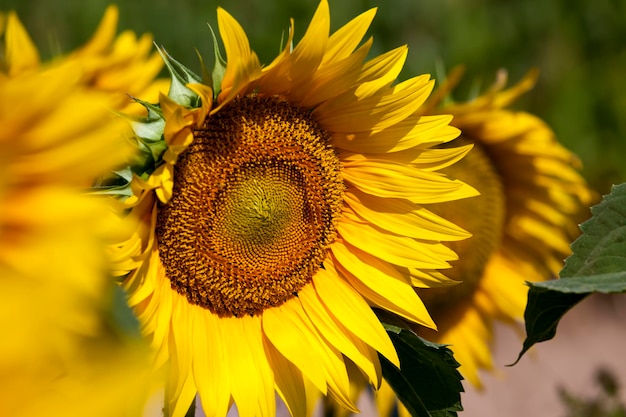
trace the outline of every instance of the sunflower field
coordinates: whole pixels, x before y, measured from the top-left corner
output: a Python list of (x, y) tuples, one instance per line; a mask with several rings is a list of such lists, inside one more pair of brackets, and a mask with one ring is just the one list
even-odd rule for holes
[[(211, 0), (89, 1), (0, 0), (0, 320), (5, 331), (0, 344), (0, 416), (189, 416), (294, 417), (363, 415), (433, 417), (491, 414), (475, 404), (505, 369), (495, 349), (504, 327), (515, 333), (506, 356), (514, 368), (534, 359), (535, 344), (555, 338), (561, 320), (570, 317), (583, 299), (601, 297), (623, 307), (626, 288), (626, 105), (626, 3), (612, 0), (584, 1), (404, 0), (343, 2), (330, 0), (228, 2)], [(601, 401), (587, 401), (562, 388), (561, 411), (583, 416), (621, 416), (625, 411), (619, 388), (623, 366), (619, 358), (597, 373)], [(619, 328), (611, 328), (607, 345), (624, 342)], [(537, 403), (535, 415), (553, 415)], [(536, 374), (516, 387), (532, 387)], [(522, 403), (513, 390), (509, 404)], [(613, 354), (596, 350), (598, 360)]]

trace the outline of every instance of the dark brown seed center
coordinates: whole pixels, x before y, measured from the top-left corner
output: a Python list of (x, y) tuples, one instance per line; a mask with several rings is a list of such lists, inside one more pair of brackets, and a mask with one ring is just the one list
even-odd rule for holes
[(157, 233), (160, 257), (174, 290), (183, 295), (191, 302), (222, 316), (255, 315), (267, 308), (280, 305), (292, 297), (309, 282), (324, 260), (327, 248), (335, 238), (335, 228), (343, 203), (343, 182), (340, 175), (340, 164), (326, 132), (319, 128), (310, 115), (277, 98), (249, 96), (235, 101), (208, 118), (201, 129), (194, 131), (194, 142), (179, 158), (176, 166), (173, 199), (158, 208)]

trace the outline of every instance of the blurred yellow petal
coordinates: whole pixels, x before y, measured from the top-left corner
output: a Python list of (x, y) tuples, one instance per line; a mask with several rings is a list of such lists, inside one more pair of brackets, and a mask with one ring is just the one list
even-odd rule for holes
[(5, 37), (6, 48), (4, 60), (6, 60), (9, 76), (15, 76), (19, 74), (33, 71), (39, 68), (40, 64), (40, 59), (38, 51), (24, 27), (17, 16), (16, 12), (9, 12), (7, 17)]

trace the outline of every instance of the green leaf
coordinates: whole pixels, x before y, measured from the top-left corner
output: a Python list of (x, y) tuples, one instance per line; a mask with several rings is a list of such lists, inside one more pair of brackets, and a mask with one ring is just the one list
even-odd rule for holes
[(613, 187), (609, 195), (604, 196), (602, 202), (591, 208), (592, 218), (581, 225), (582, 234), (572, 245), (573, 254), (567, 259), (560, 275), (561, 279), (540, 283), (527, 283), (530, 287), (527, 304), (524, 316), (527, 336), (522, 349), (515, 363), (536, 343), (552, 339), (555, 335), (559, 321), (570, 309), (587, 296), (593, 293), (619, 293), (626, 292), (626, 183)]
[(405, 328), (392, 325), (384, 324), (400, 359), (400, 370), (380, 354), (383, 376), (395, 392), (401, 402), (414, 417), (457, 417), (457, 412), (462, 410), (460, 394), (463, 390), (461, 382), (463, 378), (457, 369), (460, 365), (454, 358), (452, 352), (447, 346), (432, 343), (420, 337)]
[(576, 294), (603, 293), (605, 294), (614, 293), (626, 292), (626, 269), (625, 271), (578, 277), (569, 277), (565, 279), (529, 284), (534, 287), (536, 293), (553, 292)]

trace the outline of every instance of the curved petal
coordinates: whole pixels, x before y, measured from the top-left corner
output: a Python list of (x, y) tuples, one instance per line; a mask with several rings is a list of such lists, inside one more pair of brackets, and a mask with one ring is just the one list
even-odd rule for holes
[(338, 148), (357, 153), (372, 154), (396, 152), (416, 148), (421, 149), (449, 141), (457, 137), (461, 131), (449, 125), (453, 116), (422, 116), (418, 118), (410, 117), (400, 122), (381, 130), (356, 132), (352, 133), (336, 132), (332, 134), (333, 144)]
[(321, 126), (328, 131), (337, 132), (354, 132), (370, 130), (381, 130), (400, 122), (416, 112), (426, 99), (432, 90), (434, 83), (427, 75), (412, 78), (393, 87), (386, 88), (368, 97), (362, 97), (355, 91), (346, 93), (325, 102), (313, 110), (313, 114)]
[(383, 87), (389, 86), (396, 80), (402, 69), (408, 54), (408, 47), (404, 45), (380, 55), (372, 59), (365, 64), (362, 72), (357, 82), (359, 85), (357, 92), (359, 97), (367, 97), (378, 91)]
[(220, 417), (226, 415), (230, 404), (231, 395), (230, 390), (231, 378), (236, 377), (228, 372), (227, 353), (228, 348), (227, 343), (232, 340), (230, 335), (221, 327), (221, 323), (208, 311), (196, 306), (192, 306), (194, 316), (193, 323), (193, 339), (195, 352), (192, 365), (199, 396), (203, 406), (203, 411), (207, 417)]
[(332, 62), (325, 66), (318, 69), (310, 80), (294, 89), (291, 96), (295, 97), (291, 101), (295, 104), (307, 108), (312, 108), (321, 103), (331, 98), (343, 93), (353, 86), (356, 80), (358, 73), (361, 69), (362, 63), (370, 49), (372, 42), (370, 38), (358, 51), (346, 58), (339, 61)]
[(359, 160), (345, 163), (342, 173), (344, 179), (366, 193), (385, 198), (404, 198), (419, 204), (436, 203), (474, 196), (478, 194), (474, 188), (458, 180), (452, 180), (441, 174), (421, 170), (396, 162), (380, 160)]
[(251, 82), (260, 76), (261, 72), (261, 66), (257, 56), (250, 48), (249, 42), (244, 30), (236, 20), (219, 6), (217, 12), (219, 31), (223, 41), (227, 60), (227, 67), (221, 84), (222, 90), (218, 97), (218, 106), (210, 112), (213, 113), (217, 112), (220, 108), (226, 104)]
[(299, 291), (298, 296), (304, 309), (311, 321), (326, 340), (344, 355), (352, 360), (368, 377), (371, 384), (378, 385), (380, 381), (377, 379), (376, 369), (370, 358), (364, 355), (357, 347), (354, 342), (354, 338), (350, 333), (343, 329), (341, 324), (333, 318), (317, 295), (315, 288), (312, 286), (308, 286)]
[(317, 9), (303, 37), (293, 50), (289, 57), (291, 62), (290, 66), (289, 79), (294, 84), (309, 78), (315, 72), (322, 60), (325, 51), (329, 36), (330, 26), (330, 14), (327, 0), (321, 0)]
[(432, 328), (437, 328), (421, 300), (410, 285), (393, 278), (389, 275), (390, 267), (377, 259), (353, 247), (348, 247), (343, 242), (337, 241), (332, 247), (332, 252), (337, 261), (336, 267), (357, 291), (374, 304), (416, 323)]
[(193, 323), (186, 299), (177, 294), (172, 297), (172, 311), (169, 323), (176, 323), (176, 325), (171, 326), (172, 336), (171, 342), (175, 353), (170, 356), (171, 364), (168, 370), (169, 372), (166, 388), (166, 396), (169, 400), (169, 407), (172, 417), (183, 417), (187, 411), (196, 393), (196, 388), (191, 370), (192, 360), (193, 359), (192, 332)]
[(220, 333), (209, 336), (218, 338), (222, 344), (228, 341), (226, 350), (225, 348), (227, 373), (231, 382), (230, 391), (237, 406), (238, 413), (241, 417), (274, 416), (276, 408), (274, 376), (265, 353), (261, 324), (262, 320), (260, 316), (224, 317), (219, 318), (212, 315), (218, 322)]
[(6, 25), (5, 39), (6, 45), (6, 60), (8, 64), (8, 72), (11, 77), (21, 73), (36, 70), (40, 65), (40, 57), (37, 49), (15, 12), (12, 11), (8, 13)]
[(349, 398), (349, 382), (347, 373), (340, 353), (330, 346), (322, 339), (304, 311), (298, 298), (293, 298), (279, 307), (266, 309), (263, 314), (263, 329), (268, 339), (276, 349), (299, 368), (308, 379), (324, 394), (328, 393), (331, 388), (342, 398), (344, 407), (355, 410)]
[(369, 306), (356, 290), (338, 276), (337, 272), (331, 263), (325, 262), (325, 269), (321, 269), (313, 276), (313, 283), (319, 297), (332, 315), (357, 337), (362, 340), (397, 366), (399, 366), (399, 359), (391, 341), (380, 322)]
[(394, 265), (417, 268), (432, 269), (450, 268), (448, 262), (459, 258), (451, 249), (439, 242), (424, 241), (415, 239), (402, 235), (388, 233), (356, 218), (350, 220), (348, 212), (344, 212), (344, 217), (337, 227), (337, 232), (344, 240), (370, 254)]
[[(259, 81), (259, 92), (272, 95), (290, 93), (299, 84), (308, 83), (315, 74), (323, 58), (329, 36), (330, 26), (329, 10), (327, 0), (322, 0), (319, 5), (303, 37), (292, 51), (290, 43), (287, 44), (282, 54), (263, 70), (263, 74)], [(293, 38), (293, 21), (292, 23), (289, 40)]]
[(441, 240), (445, 241), (466, 239), (471, 236), (468, 232), (452, 223), (408, 200), (404, 199), (375, 197), (362, 192), (355, 188), (349, 188), (344, 194), (344, 200), (351, 209), (368, 222), (390, 232), (400, 235), (420, 239), (437, 241)]
[(102, 53), (109, 49), (116, 35), (119, 16), (119, 10), (117, 6), (113, 5), (109, 5), (106, 9), (103, 17), (99, 25), (91, 39), (80, 49), (80, 53), (85, 54), (94, 54), (94, 55)]
[(322, 62), (322, 66), (327, 63), (339, 60), (348, 57), (356, 48), (368, 29), (376, 13), (377, 9), (373, 8), (356, 17), (332, 34), (328, 42), (328, 47), (324, 55)]
[(266, 355), (271, 367), (274, 371), (276, 390), (285, 403), (292, 417), (305, 417), (308, 415), (307, 410), (307, 398), (302, 372), (294, 364), (289, 361), (264, 337), (263, 339)]

